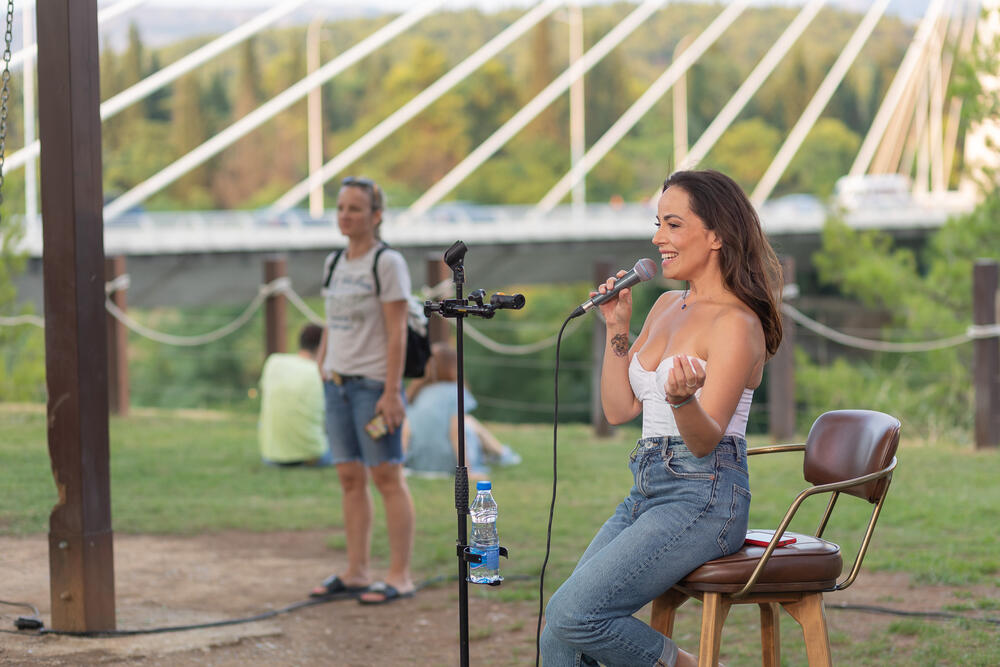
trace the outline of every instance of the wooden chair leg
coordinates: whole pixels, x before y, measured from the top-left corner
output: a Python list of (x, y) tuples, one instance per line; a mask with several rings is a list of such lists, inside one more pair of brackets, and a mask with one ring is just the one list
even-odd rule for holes
[(703, 597), (703, 610), (698, 661), (699, 667), (717, 667), (721, 644), (721, 632), (731, 604), (728, 600), (724, 599), (720, 593), (712, 592), (706, 592)]
[(672, 637), (676, 609), (689, 599), (687, 595), (675, 589), (670, 589), (653, 600), (650, 626), (655, 630), (668, 637)]
[(763, 667), (780, 667), (780, 606), (776, 603), (759, 603), (761, 624), (762, 660)]
[(822, 593), (806, 594), (800, 601), (783, 603), (783, 606), (802, 628), (806, 646), (809, 667), (832, 667), (832, 656), (830, 647)]

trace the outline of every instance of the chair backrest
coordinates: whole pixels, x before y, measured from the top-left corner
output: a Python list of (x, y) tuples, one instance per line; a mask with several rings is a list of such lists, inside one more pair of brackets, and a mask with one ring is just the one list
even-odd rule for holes
[[(803, 468), (803, 473), (806, 480), (815, 485), (838, 482), (876, 472), (888, 466), (895, 455), (899, 439), (900, 422), (894, 417), (880, 412), (863, 410), (840, 410), (823, 413), (814, 423), (807, 438)], [(843, 491), (874, 503), (883, 493), (889, 480), (882, 478)]]

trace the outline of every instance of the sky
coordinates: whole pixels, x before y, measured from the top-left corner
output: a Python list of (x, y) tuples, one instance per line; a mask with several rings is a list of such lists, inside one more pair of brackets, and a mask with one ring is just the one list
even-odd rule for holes
[[(231, 9), (245, 9), (253, 7), (266, 7), (274, 5), (274, 0), (147, 0), (150, 6), (177, 7), (183, 6), (216, 7)], [(310, 5), (355, 9), (366, 8), (397, 12), (413, 7), (415, 0), (314, 0)], [(522, 7), (533, 4), (532, 0), (449, 0), (447, 6), (476, 6), (486, 11), (492, 12), (511, 7)], [(909, 19), (919, 19), (930, 0), (891, 0), (888, 12)], [(843, 6), (856, 11), (862, 11), (870, 5), (870, 0), (830, 0), (830, 4)], [(798, 6), (804, 4), (804, 0), (753, 0), (752, 4), (763, 5), (785, 5)], [(109, 6), (121, 0), (100, 0), (100, 6)], [(584, 4), (597, 4), (609, 0), (580, 0)], [(722, 0), (722, 4), (727, 4), (733, 0)], [(957, 6), (961, 0), (953, 0)]]

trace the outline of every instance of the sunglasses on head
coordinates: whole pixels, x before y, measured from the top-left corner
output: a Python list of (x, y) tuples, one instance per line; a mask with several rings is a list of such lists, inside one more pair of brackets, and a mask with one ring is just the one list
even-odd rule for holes
[(375, 182), (369, 178), (348, 176), (341, 180), (341, 186), (358, 186), (367, 188), (373, 191), (375, 190), (376, 186)]
[(341, 187), (349, 186), (366, 188), (371, 193), (372, 207), (375, 210), (381, 210), (383, 203), (382, 195), (378, 186), (372, 179), (363, 177), (357, 177), (349, 176), (341, 180)]

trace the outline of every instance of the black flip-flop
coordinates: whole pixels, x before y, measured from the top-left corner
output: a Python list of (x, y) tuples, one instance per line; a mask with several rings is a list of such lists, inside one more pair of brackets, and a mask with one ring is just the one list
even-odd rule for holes
[(411, 591), (402, 593), (393, 586), (383, 582), (376, 582), (367, 588), (366, 593), (373, 593), (381, 595), (381, 599), (375, 600), (366, 600), (358, 595), (358, 603), (368, 605), (376, 605), (389, 603), (400, 599), (413, 597), (416, 591)]
[(338, 575), (332, 575), (323, 581), (321, 585), (310, 592), (310, 598), (335, 599), (345, 597), (354, 597), (363, 592), (369, 590), (369, 586), (349, 586), (343, 582)]

